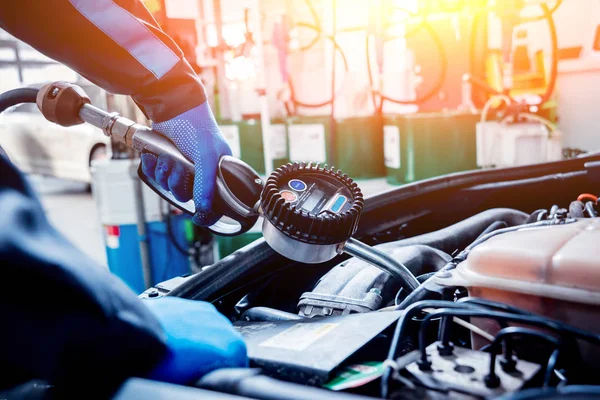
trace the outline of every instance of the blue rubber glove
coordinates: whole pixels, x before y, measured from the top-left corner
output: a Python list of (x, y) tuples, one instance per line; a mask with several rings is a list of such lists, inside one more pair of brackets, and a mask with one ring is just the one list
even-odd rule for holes
[(193, 222), (204, 227), (211, 225), (221, 216), (212, 211), (212, 206), (219, 158), (224, 155), (231, 155), (231, 149), (223, 137), (207, 102), (206, 102), (170, 120), (152, 124), (153, 129), (163, 134), (173, 141), (182, 154), (195, 164), (195, 177), (188, 176), (183, 167), (169, 156), (163, 155), (157, 157), (153, 154), (145, 153), (141, 155), (142, 163), (142, 169), (145, 175), (157, 181), (163, 189), (171, 191), (178, 201), (185, 202), (193, 198), (196, 209)]
[(158, 365), (149, 378), (172, 383), (183, 384), (192, 383), (210, 371), (222, 368), (248, 367), (247, 349), (241, 335), (233, 328), (229, 320), (217, 311), (212, 304), (205, 302), (188, 300), (172, 297), (162, 298), (142, 301), (156, 317), (163, 328), (167, 338), (166, 341), (168, 353), (163, 361)]

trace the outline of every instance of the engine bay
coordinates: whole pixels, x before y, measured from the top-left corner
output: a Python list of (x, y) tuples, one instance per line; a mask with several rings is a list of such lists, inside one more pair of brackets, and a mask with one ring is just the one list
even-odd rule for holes
[[(342, 254), (327, 262), (306, 264), (281, 257), (261, 239), (191, 277), (173, 279), (143, 293), (142, 298), (173, 296), (210, 301), (229, 318), (246, 340), (252, 368), (246, 372), (219, 370), (199, 381), (199, 387), (256, 398), (335, 398), (327, 396), (350, 394), (379, 398), (499, 398), (538, 393), (562, 395), (581, 386), (597, 384), (600, 330), (596, 321), (600, 302), (599, 248), (600, 224), (596, 193), (599, 187), (600, 163), (590, 156), (581, 159), (500, 170), (462, 173), (415, 183), (365, 200), (365, 208), (355, 235), (409, 270), (419, 283), (413, 290), (400, 279), (362, 259)], [(314, 390), (300, 397), (279, 393), (270, 397), (254, 387), (265, 382), (287, 382)]]

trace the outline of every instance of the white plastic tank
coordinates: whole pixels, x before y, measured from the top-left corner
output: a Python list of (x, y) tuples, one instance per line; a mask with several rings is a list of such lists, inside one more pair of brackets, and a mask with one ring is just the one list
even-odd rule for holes
[(481, 167), (508, 167), (534, 164), (560, 160), (562, 156), (561, 147), (561, 136), (558, 131), (550, 132), (545, 125), (535, 122), (514, 123), (510, 124), (492, 121), (477, 123), (476, 128), (477, 154), (477, 165)]

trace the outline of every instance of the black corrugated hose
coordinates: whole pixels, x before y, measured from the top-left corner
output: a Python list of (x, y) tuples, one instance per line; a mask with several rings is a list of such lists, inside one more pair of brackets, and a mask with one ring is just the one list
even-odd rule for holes
[(13, 106), (23, 103), (35, 103), (37, 95), (39, 90), (34, 88), (17, 88), (0, 94), (0, 113)]

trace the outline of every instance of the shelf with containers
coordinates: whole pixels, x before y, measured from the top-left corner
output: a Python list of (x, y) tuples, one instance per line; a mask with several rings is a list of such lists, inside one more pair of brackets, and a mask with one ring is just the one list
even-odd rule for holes
[(384, 116), (384, 155), (388, 182), (392, 184), (403, 184), (460, 171), (477, 169), (476, 146), (476, 124), (479, 120), (480, 113), (452, 112), (423, 113), (389, 116)]

